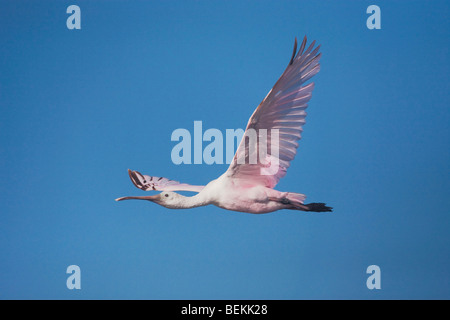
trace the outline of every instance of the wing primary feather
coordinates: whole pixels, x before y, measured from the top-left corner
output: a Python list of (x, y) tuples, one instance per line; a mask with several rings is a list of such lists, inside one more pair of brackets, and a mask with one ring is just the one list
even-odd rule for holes
[(295, 37), (295, 40), (293, 52), (289, 65), (292, 65), (296, 56), (297, 48), (297, 37)]
[(303, 51), (306, 45), (307, 39), (306, 35), (305, 35), (300, 48), (297, 56), (301, 56), (303, 53)]
[[(131, 180), (134, 185), (138, 188), (142, 189), (143, 187), (143, 186), (140, 182), (140, 181), (137, 176), (138, 171), (133, 171), (129, 169), (128, 168), (128, 173)], [(140, 173), (139, 174), (142, 176)]]

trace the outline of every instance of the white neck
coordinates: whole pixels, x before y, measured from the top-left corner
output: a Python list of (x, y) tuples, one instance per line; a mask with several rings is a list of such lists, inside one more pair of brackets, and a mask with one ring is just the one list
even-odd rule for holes
[(179, 193), (177, 198), (169, 204), (164, 203), (160, 204), (167, 208), (176, 209), (185, 209), (198, 207), (203, 206), (210, 204), (210, 201), (207, 200), (201, 192), (191, 197), (180, 195)]

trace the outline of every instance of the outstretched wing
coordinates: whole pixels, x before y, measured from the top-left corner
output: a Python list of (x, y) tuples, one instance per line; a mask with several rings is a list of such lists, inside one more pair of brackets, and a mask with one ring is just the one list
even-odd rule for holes
[(133, 171), (128, 168), (128, 173), (133, 184), (138, 188), (145, 191), (155, 190), (158, 191), (188, 191), (199, 192), (205, 187), (195, 185), (183, 184), (177, 181), (171, 180), (166, 178), (153, 176), (143, 175), (137, 171)]
[[(320, 68), (319, 62), (321, 55), (318, 51), (321, 46), (314, 47), (315, 41), (304, 51), (306, 43), (306, 35), (297, 54), (297, 39), (295, 39), (294, 51), (288, 66), (274, 86), (256, 109), (250, 118), (245, 132), (233, 160), (226, 173), (229, 178), (240, 180), (240, 184), (263, 185), (272, 189), (285, 174), (296, 154), (298, 145), (297, 141), (301, 138), (302, 127), (305, 122), (307, 103), (310, 99), (314, 87), (314, 83), (305, 84), (309, 79), (319, 72)], [(250, 139), (249, 130), (257, 133), (259, 139)], [(261, 132), (266, 132), (266, 139), (260, 139)], [(261, 148), (266, 146), (266, 151), (261, 158)], [(256, 158), (258, 161), (249, 161)], [(261, 142), (265, 143), (262, 147)]]

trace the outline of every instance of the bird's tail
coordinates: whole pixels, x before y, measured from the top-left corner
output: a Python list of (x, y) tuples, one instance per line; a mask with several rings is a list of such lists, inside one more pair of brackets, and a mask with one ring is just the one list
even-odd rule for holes
[(287, 192), (286, 199), (291, 203), (295, 204), (295, 203), (299, 204), (303, 204), (306, 198), (306, 195), (298, 193)]
[(324, 204), (326, 203), (316, 203), (304, 204), (304, 200), (306, 199), (306, 196), (302, 194), (296, 193), (288, 193), (286, 196), (286, 200), (287, 199), (289, 204), (293, 206), (289, 209), (297, 210), (313, 212), (331, 212), (333, 207), (329, 207)]

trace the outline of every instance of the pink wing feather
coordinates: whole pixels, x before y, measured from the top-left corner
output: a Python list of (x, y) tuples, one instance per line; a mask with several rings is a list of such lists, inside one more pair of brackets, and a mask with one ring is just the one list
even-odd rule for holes
[(166, 178), (153, 176), (143, 175), (137, 171), (128, 170), (129, 175), (131, 180), (136, 187), (142, 190), (147, 191), (153, 190), (158, 191), (188, 191), (199, 192), (205, 187), (195, 185), (183, 184), (177, 181), (171, 180)]
[[(314, 49), (315, 41), (304, 51), (306, 43), (306, 35), (297, 54), (297, 39), (295, 39), (294, 51), (290, 63), (274, 86), (253, 113), (248, 122), (246, 130), (231, 164), (227, 171), (227, 177), (239, 180), (241, 184), (253, 185), (258, 184), (273, 188), (285, 174), (296, 154), (298, 145), (297, 141), (301, 138), (302, 127), (305, 122), (307, 103), (310, 99), (315, 83), (303, 84), (320, 71), (319, 61), (322, 54), (317, 54), (320, 46)], [(261, 129), (267, 129), (267, 143), (271, 142), (271, 129), (278, 129), (279, 135), (278, 143), (269, 145), (271, 149), (278, 147), (278, 168), (273, 174), (262, 174), (261, 169), (267, 168), (273, 158), (272, 154), (267, 149), (267, 156), (262, 163), (258, 156), (257, 164), (249, 164), (251, 153), (258, 152), (260, 146), (250, 146), (246, 141), (245, 134), (251, 128), (257, 132)], [(238, 162), (238, 159), (245, 159), (245, 162)]]

